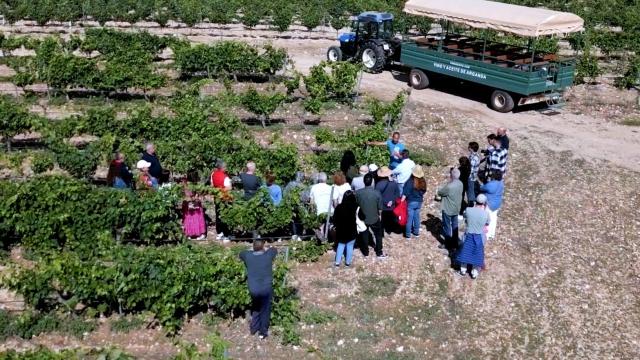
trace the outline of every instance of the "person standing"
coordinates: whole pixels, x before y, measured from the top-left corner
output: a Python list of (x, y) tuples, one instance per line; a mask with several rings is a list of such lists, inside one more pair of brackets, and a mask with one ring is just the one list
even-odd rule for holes
[(141, 190), (150, 189), (154, 189), (154, 190), (158, 188), (158, 180), (149, 173), (149, 171), (151, 164), (144, 160), (139, 160), (136, 165), (136, 167), (140, 172), (137, 185), (137, 189)]
[(356, 177), (352, 180), (351, 185), (353, 191), (357, 191), (363, 188), (364, 188), (364, 176), (371, 171), (367, 165), (361, 165), (359, 169), (359, 176)]
[(364, 176), (365, 188), (356, 192), (356, 196), (358, 204), (365, 215), (365, 225), (367, 225), (367, 230), (360, 234), (362, 237), (361, 250), (364, 256), (368, 256), (371, 233), (373, 233), (375, 240), (375, 253), (380, 260), (387, 257), (383, 252), (383, 233), (381, 221), (382, 201), (382, 197), (380, 193), (372, 187), (373, 177), (370, 173)]
[(498, 216), (498, 212), (502, 203), (504, 191), (504, 185), (502, 172), (498, 171), (490, 173), (489, 181), (480, 187), (480, 191), (486, 195), (490, 218), (490, 222), (488, 228), (487, 237), (490, 241), (495, 238)]
[(415, 238), (419, 236), (421, 221), (421, 211), (426, 191), (426, 182), (424, 178), (424, 173), (423, 169), (420, 165), (416, 165), (413, 170), (411, 178), (405, 183), (403, 193), (402, 199), (407, 201), (407, 222), (405, 229), (404, 235), (406, 239), (410, 239), (412, 234)]
[(133, 175), (129, 169), (125, 162), (125, 156), (122, 152), (118, 152), (115, 157), (110, 163), (107, 175), (107, 185), (120, 189), (131, 188), (132, 185)]
[(336, 240), (338, 244), (336, 251), (335, 266), (340, 266), (343, 254), (346, 248), (345, 266), (349, 267), (352, 263), (354, 245), (358, 234), (356, 222), (356, 216), (361, 220), (365, 220), (365, 216), (361, 208), (358, 207), (354, 191), (349, 190), (344, 194), (342, 202), (336, 207), (334, 215), (334, 224), (336, 232)]
[(160, 184), (167, 180), (163, 178), (163, 169), (159, 160), (156, 154), (156, 149), (154, 143), (147, 143), (145, 147), (145, 151), (142, 156), (142, 160), (146, 161), (146, 162), (150, 163), (149, 170), (149, 174), (157, 180)]
[(385, 142), (369, 142), (368, 145), (372, 145), (387, 146), (390, 156), (389, 163), (389, 169), (394, 170), (402, 161), (402, 151), (405, 150), (405, 145), (401, 141), (399, 132), (394, 132), (391, 137)]
[(499, 140), (501, 144), (501, 148), (505, 149), (508, 153), (509, 147), (509, 139), (507, 135), (507, 129), (503, 127), (501, 127), (497, 129), (496, 134), (497, 139)]
[(267, 176), (267, 187), (271, 200), (272, 201), (274, 205), (279, 206), (282, 201), (283, 196), (281, 187), (275, 183), (276, 179), (274, 175), (271, 174)]
[[(295, 178), (286, 185), (283, 191), (283, 197), (289, 196), (292, 191), (298, 190), (301, 202), (305, 204), (309, 202), (308, 196), (309, 190), (304, 182), (305, 176), (304, 172), (296, 172)], [(299, 211), (296, 206), (295, 210), (294, 208), (293, 216), (291, 225), (292, 229), (292, 240), (299, 240), (303, 233), (304, 232), (300, 217)]]
[(348, 191), (351, 191), (351, 187), (346, 178), (344, 173), (341, 172), (343, 171), (339, 171), (334, 174), (333, 178), (334, 188), (332, 199), (332, 204), (334, 208), (342, 202), (344, 194)]
[(463, 184), (463, 193), (461, 201), (461, 207), (459, 221), (461, 221), (464, 210), (466, 208), (465, 197), (468, 193), (469, 180), (468, 182), (471, 171), (471, 165), (468, 157), (464, 156), (459, 158), (459, 164), (458, 168), (460, 172), (460, 179)]
[(252, 318), (250, 325), (250, 331), (251, 335), (259, 334), (261, 338), (267, 337), (270, 323), (273, 295), (273, 263), (278, 251), (274, 248), (265, 249), (265, 245), (263, 240), (257, 239), (253, 242), (253, 251), (247, 250), (242, 251), (239, 255), (240, 259), (244, 262), (246, 269), (249, 292), (252, 300), (251, 309)]
[(230, 230), (226, 224), (221, 219), (220, 214), (221, 202), (228, 201), (232, 198), (230, 192), (232, 188), (232, 183), (226, 172), (226, 163), (222, 160), (218, 160), (216, 163), (215, 168), (210, 177), (210, 182), (213, 187), (220, 190), (220, 196), (217, 196), (215, 201), (216, 211), (216, 224), (217, 240), (222, 240), (224, 243), (229, 241), (228, 235), (230, 234)]
[[(479, 144), (476, 142), (470, 142), (468, 146), (469, 154), (469, 161), (471, 168), (468, 181), (467, 192), (467, 199), (469, 207), (473, 207), (475, 202), (478, 184), (478, 174), (480, 163), (480, 157), (478, 153), (479, 149)], [(464, 181), (464, 178), (461, 180)]]
[(391, 179), (392, 172), (388, 167), (384, 166), (378, 170), (377, 173), (379, 179), (374, 188), (381, 194), (383, 206), (381, 217), (382, 221), (383, 230), (388, 233), (397, 231), (399, 226), (394, 211), (396, 205), (396, 201), (400, 196), (400, 191), (397, 185)]
[(507, 162), (507, 157), (508, 153), (506, 149), (502, 148), (502, 143), (497, 137), (492, 140), (492, 142), (494, 149), (489, 155), (488, 166), (489, 172), (501, 172), (503, 175), (506, 170)]
[(460, 176), (460, 171), (456, 168), (451, 168), (449, 174), (448, 182), (443, 186), (438, 189), (437, 194), (441, 199), (442, 227), (442, 234), (444, 238), (444, 245), (440, 247), (450, 250), (454, 250), (458, 245), (458, 214), (459, 214), (463, 188), (463, 183), (459, 180)]
[(479, 274), (479, 269), (484, 267), (484, 252), (483, 229), (490, 222), (489, 215), (483, 206), (487, 200), (485, 194), (479, 194), (474, 207), (468, 207), (463, 214), (466, 222), (466, 229), (463, 242), (458, 252), (455, 257), (455, 261), (460, 265), (459, 275), (464, 276), (467, 274), (468, 268), (471, 268), (470, 274), (472, 279), (476, 279)]
[(352, 179), (358, 176), (358, 172), (356, 168), (356, 158), (354, 153), (350, 150), (346, 150), (344, 153), (340, 163), (340, 169), (346, 177), (348, 183), (351, 183)]
[(189, 238), (196, 240), (204, 240), (206, 236), (206, 226), (204, 216), (204, 211), (201, 200), (197, 194), (188, 189), (187, 185), (188, 183), (187, 178), (182, 180), (184, 195), (185, 197), (182, 206), (182, 222), (184, 234)]
[(396, 177), (397, 184), (401, 194), (402, 195), (404, 184), (408, 181), (411, 176), (415, 164), (409, 157), (409, 150), (406, 149), (401, 152), (402, 160), (395, 168), (393, 171), (393, 173)]
[(255, 175), (256, 165), (252, 160), (246, 164), (246, 172), (240, 175), (243, 187), (244, 193), (244, 199), (247, 200), (251, 199), (262, 185), (262, 181), (259, 177)]
[(317, 183), (311, 187), (310, 194), (310, 200), (312, 204), (316, 206), (316, 215), (328, 214), (331, 209), (331, 195), (332, 187), (326, 183), (327, 179), (326, 173), (322, 172), (317, 175)]

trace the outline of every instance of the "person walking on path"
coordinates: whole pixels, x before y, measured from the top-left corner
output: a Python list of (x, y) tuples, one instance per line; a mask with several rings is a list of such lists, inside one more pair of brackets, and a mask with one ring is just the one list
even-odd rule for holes
[(383, 208), (381, 218), (383, 229), (386, 233), (397, 232), (399, 227), (396, 215), (393, 213), (396, 206), (396, 201), (400, 196), (400, 191), (396, 183), (391, 178), (392, 172), (388, 167), (384, 166), (378, 170), (377, 173), (379, 179), (374, 188), (381, 194), (382, 198)]
[(365, 220), (364, 213), (357, 203), (355, 193), (350, 190), (344, 194), (342, 202), (336, 207), (334, 215), (334, 224), (336, 232), (336, 240), (338, 244), (336, 251), (335, 266), (340, 266), (345, 248), (346, 250), (345, 264), (348, 268), (352, 264), (354, 245), (358, 234), (356, 222), (356, 215), (359, 220)]
[[(478, 184), (478, 173), (480, 165), (480, 155), (478, 154), (479, 148), (479, 144), (476, 142), (470, 142), (468, 146), (469, 154), (469, 160), (471, 168), (468, 180), (467, 193), (467, 199), (469, 207), (473, 207), (475, 202)], [(461, 180), (464, 181), (464, 178)]]
[(150, 163), (149, 170), (149, 174), (157, 180), (161, 184), (166, 180), (163, 177), (163, 169), (159, 160), (156, 154), (156, 149), (154, 143), (147, 143), (145, 147), (145, 151), (142, 156), (142, 160), (146, 161), (146, 162)]
[(413, 170), (411, 178), (405, 183), (403, 193), (402, 199), (407, 201), (407, 223), (405, 227), (404, 237), (409, 240), (412, 234), (415, 238), (419, 236), (421, 221), (421, 211), (426, 191), (426, 182), (424, 178), (424, 172), (422, 166), (416, 165)]
[(251, 335), (259, 334), (261, 338), (267, 337), (270, 323), (273, 295), (273, 263), (278, 251), (274, 248), (265, 249), (265, 245), (263, 240), (257, 239), (253, 243), (253, 250), (244, 250), (239, 255), (240, 259), (244, 262), (246, 268), (249, 292), (252, 300), (251, 309), (252, 318), (250, 325), (250, 331)]
[(246, 164), (246, 172), (241, 174), (240, 177), (242, 182), (244, 193), (244, 199), (247, 200), (251, 199), (262, 185), (262, 181), (259, 177), (255, 175), (256, 169), (256, 165), (252, 160)]
[(409, 151), (405, 149), (402, 152), (402, 160), (396, 167), (393, 171), (393, 173), (396, 177), (401, 196), (403, 191), (404, 185), (410, 178), (415, 164), (409, 157)]
[(504, 191), (504, 183), (502, 173), (498, 171), (490, 173), (489, 181), (480, 187), (480, 191), (486, 195), (487, 199), (487, 204), (490, 215), (490, 222), (488, 228), (487, 237), (490, 241), (495, 238), (498, 218), (498, 212), (502, 204)]
[(368, 256), (371, 233), (373, 233), (375, 240), (375, 245), (374, 247), (376, 255), (380, 259), (388, 257), (383, 252), (383, 234), (381, 221), (382, 201), (382, 197), (380, 193), (372, 187), (373, 177), (370, 173), (364, 176), (365, 188), (356, 192), (357, 201), (365, 216), (365, 223), (368, 229), (360, 234), (362, 237), (361, 250), (364, 256)]
[(451, 168), (448, 181), (445, 185), (439, 188), (436, 195), (441, 198), (442, 226), (442, 234), (444, 238), (444, 242), (441, 248), (446, 248), (451, 251), (458, 247), (458, 214), (459, 214), (463, 188), (463, 183), (459, 180), (460, 176), (460, 171), (456, 168)]
[(476, 279), (479, 274), (479, 269), (484, 267), (484, 252), (483, 229), (490, 222), (489, 215), (484, 207), (487, 199), (483, 193), (477, 196), (476, 206), (467, 208), (464, 213), (464, 217), (466, 222), (466, 229), (463, 242), (455, 257), (455, 261), (460, 265), (459, 274), (465, 277), (470, 267), (470, 274), (472, 279)]

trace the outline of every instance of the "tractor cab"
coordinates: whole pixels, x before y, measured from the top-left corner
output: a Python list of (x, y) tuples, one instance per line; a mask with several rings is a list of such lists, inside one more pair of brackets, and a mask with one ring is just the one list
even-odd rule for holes
[(382, 69), (399, 44), (394, 38), (393, 23), (393, 15), (389, 13), (373, 12), (364, 12), (356, 17), (352, 17), (351, 32), (341, 33), (338, 37), (340, 44), (339, 46), (333, 46), (328, 49), (327, 58), (330, 61), (339, 61), (350, 60), (363, 61), (366, 69), (376, 72)]

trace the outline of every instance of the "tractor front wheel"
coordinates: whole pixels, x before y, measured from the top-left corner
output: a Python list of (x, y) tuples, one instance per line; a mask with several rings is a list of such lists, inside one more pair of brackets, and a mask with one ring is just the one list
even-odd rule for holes
[(365, 68), (365, 70), (371, 73), (378, 73), (382, 71), (386, 63), (385, 55), (384, 51), (381, 46), (374, 43), (368, 43), (363, 46), (361, 53), (361, 60)]

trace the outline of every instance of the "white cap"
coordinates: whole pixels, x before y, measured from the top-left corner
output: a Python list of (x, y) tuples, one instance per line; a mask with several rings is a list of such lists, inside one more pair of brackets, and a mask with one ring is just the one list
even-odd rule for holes
[(476, 202), (479, 204), (486, 204), (487, 200), (487, 198), (485, 194), (479, 194), (476, 198)]
[(370, 164), (369, 167), (369, 171), (373, 172), (378, 170), (380, 168), (375, 164)]
[(144, 160), (139, 160), (136, 165), (136, 168), (142, 170), (140, 169), (149, 168), (151, 165), (151, 163)]

